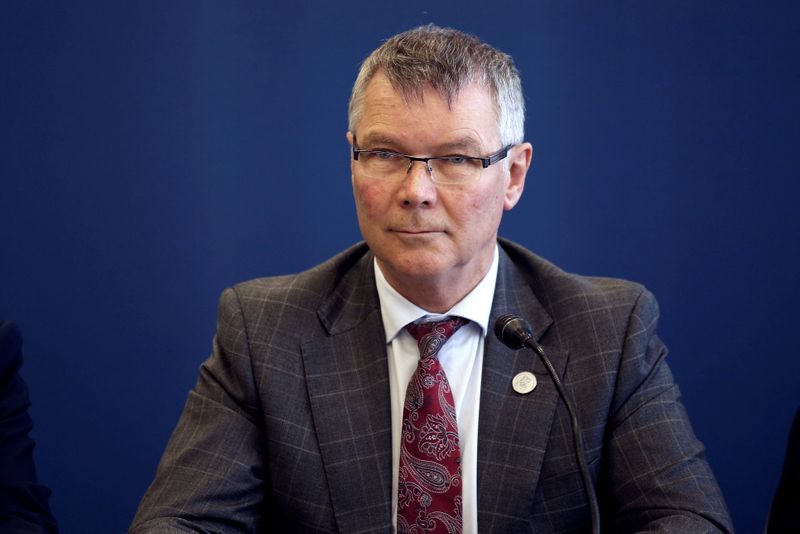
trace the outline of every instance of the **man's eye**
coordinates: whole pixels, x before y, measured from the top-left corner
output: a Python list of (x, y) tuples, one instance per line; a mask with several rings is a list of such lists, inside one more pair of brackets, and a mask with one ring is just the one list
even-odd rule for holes
[(394, 159), (398, 157), (398, 154), (393, 152), (385, 151), (376, 151), (373, 153), (377, 158), (385, 160), (390, 160)]
[(463, 156), (455, 155), (457, 156), (450, 156), (445, 159), (450, 164), (455, 166), (459, 166), (464, 165), (470, 162), (470, 158)]

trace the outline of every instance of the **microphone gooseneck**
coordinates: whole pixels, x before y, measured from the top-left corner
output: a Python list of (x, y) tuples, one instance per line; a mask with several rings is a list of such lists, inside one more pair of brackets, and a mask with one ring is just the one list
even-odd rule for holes
[(585, 458), (583, 440), (578, 419), (574, 408), (552, 363), (540, 345), (535, 342), (530, 324), (522, 317), (512, 314), (506, 314), (499, 317), (495, 323), (495, 333), (498, 339), (509, 348), (516, 350), (526, 347), (534, 351), (547, 369), (556, 389), (570, 416), (574, 442), (574, 452), (580, 471), (590, 509), (592, 528), (593, 534), (600, 534), (600, 517), (599, 506), (592, 481)]

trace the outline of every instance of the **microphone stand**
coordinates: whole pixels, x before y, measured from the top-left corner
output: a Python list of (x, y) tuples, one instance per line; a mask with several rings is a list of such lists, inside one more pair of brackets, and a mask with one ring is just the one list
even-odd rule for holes
[(590, 509), (592, 529), (592, 534), (600, 534), (600, 517), (599, 506), (594, 487), (585, 458), (583, 440), (576, 412), (552, 363), (545, 353), (542, 347), (533, 340), (532, 330), (529, 324), (523, 318), (510, 314), (499, 317), (495, 324), (495, 334), (508, 347), (516, 350), (524, 346), (534, 351), (542, 362), (547, 370), (559, 395), (569, 414), (573, 432), (575, 457), (578, 464)]

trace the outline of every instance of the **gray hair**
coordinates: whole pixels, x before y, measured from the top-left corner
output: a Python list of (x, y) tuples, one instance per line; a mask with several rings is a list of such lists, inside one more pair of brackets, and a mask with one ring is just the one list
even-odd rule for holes
[(421, 99), (424, 87), (433, 87), (450, 106), (461, 89), (471, 83), (476, 83), (488, 89), (496, 106), (498, 130), (503, 145), (518, 143), (524, 140), (524, 101), (519, 74), (510, 56), (481, 41), (475, 36), (450, 28), (443, 28), (430, 24), (403, 32), (390, 38), (368, 56), (362, 64), (351, 94), (348, 113), (349, 129), (353, 131), (360, 118), (364, 96), (369, 83), (377, 72), (381, 72), (387, 77), (393, 88), (401, 93), (406, 100)]

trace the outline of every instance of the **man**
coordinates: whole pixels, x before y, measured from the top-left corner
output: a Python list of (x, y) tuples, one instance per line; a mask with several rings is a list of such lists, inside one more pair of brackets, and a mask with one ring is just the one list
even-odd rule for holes
[(0, 319), (0, 532), (19, 533), (34, 533), (57, 532), (58, 528), (48, 506), (50, 490), (38, 483), (33, 456), (34, 443), (29, 434), (33, 425), (28, 410), (30, 404), (27, 386), (18, 373), (22, 363), (22, 336), (19, 329), (14, 323)]
[[(721, 494), (690, 426), (665, 360), (666, 350), (655, 333), (658, 313), (654, 298), (640, 286), (626, 282), (568, 275), (521, 247), (496, 237), (503, 211), (513, 209), (522, 193), (533, 150), (523, 139), (524, 105), (519, 77), (510, 57), (462, 32), (427, 26), (392, 37), (365, 60), (355, 84), (349, 108), (352, 180), (358, 220), (365, 241), (305, 273), (246, 282), (222, 294), (215, 344), (130, 531), (246, 531), (373, 532), (377, 531), (560, 532), (589, 530), (591, 512), (574, 456), (570, 419), (545, 371), (529, 351), (509, 349), (490, 334), (496, 317), (509, 312), (528, 318), (577, 407), (591, 476), (599, 496), (603, 523), (609, 531), (727, 532), (732, 528)], [(515, 375), (531, 371), (539, 383), (532, 388), (512, 385)]]

